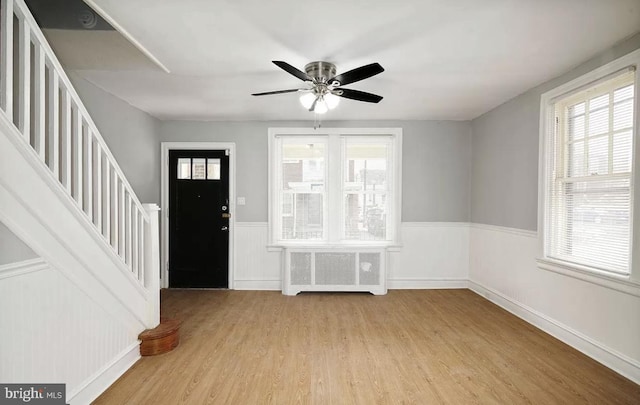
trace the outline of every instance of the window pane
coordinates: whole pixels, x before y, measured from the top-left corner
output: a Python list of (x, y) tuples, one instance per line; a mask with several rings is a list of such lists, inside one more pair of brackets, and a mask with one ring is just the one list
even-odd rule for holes
[(179, 158), (178, 160), (177, 171), (177, 179), (191, 179), (191, 159), (189, 158)]
[(282, 178), (283, 182), (282, 186), (284, 190), (307, 191), (322, 191), (324, 188), (325, 166), (325, 145), (322, 143), (311, 143), (307, 144), (299, 143), (283, 144), (282, 163)]
[(589, 135), (592, 136), (605, 133), (609, 131), (609, 109), (608, 107), (593, 112), (589, 114)]
[(614, 102), (617, 102), (633, 98), (634, 91), (634, 87), (633, 85), (629, 85), (619, 89), (614, 92)]
[(573, 117), (579, 115), (583, 115), (585, 112), (585, 102), (581, 102), (581, 103), (569, 107), (569, 116)]
[(609, 95), (608, 93), (601, 96), (596, 97), (594, 98), (589, 101), (589, 110), (592, 111), (608, 105), (609, 103)]
[(573, 143), (569, 146), (568, 167), (568, 177), (580, 177), (585, 175), (584, 166), (584, 151), (585, 145), (583, 141)]
[(349, 144), (346, 145), (345, 188), (350, 191), (373, 190), (387, 190), (387, 144)]
[(585, 115), (580, 115), (580, 116), (569, 118), (569, 123), (568, 127), (569, 135), (569, 141), (571, 141), (584, 138), (585, 132)]
[(633, 123), (633, 100), (628, 100), (615, 105), (614, 106), (613, 127), (614, 131), (628, 128), (632, 127)]
[(207, 179), (212, 180), (220, 180), (220, 161), (219, 157), (214, 159), (210, 158), (208, 159), (207, 160)]
[(293, 205), (291, 212), (292, 214), (286, 216), (283, 214), (282, 219), (282, 239), (323, 239), (323, 195), (316, 193), (297, 193), (292, 195)]
[(558, 253), (562, 255), (571, 256), (573, 261), (606, 268), (609, 267), (622, 270), (628, 266), (630, 226), (630, 183), (628, 179), (618, 180), (582, 182), (566, 184), (566, 218), (568, 226), (566, 237), (560, 242)]
[(194, 158), (193, 161), (193, 170), (192, 179), (206, 179), (206, 174), (205, 165), (206, 159), (204, 158)]
[(345, 239), (350, 240), (386, 240), (386, 225), (387, 221), (386, 214), (386, 194), (360, 193), (358, 194), (347, 194), (345, 201)]
[(598, 137), (600, 138), (590, 139), (588, 145), (588, 173), (591, 175), (600, 175), (608, 173), (608, 145), (609, 137)]
[(281, 213), (282, 211), (282, 216), (286, 217), (294, 215), (293, 214), (293, 202), (294, 194), (290, 193), (286, 193), (282, 195), (282, 206)]
[(631, 172), (632, 154), (632, 132), (629, 131), (614, 135), (613, 140), (613, 172), (618, 173)]

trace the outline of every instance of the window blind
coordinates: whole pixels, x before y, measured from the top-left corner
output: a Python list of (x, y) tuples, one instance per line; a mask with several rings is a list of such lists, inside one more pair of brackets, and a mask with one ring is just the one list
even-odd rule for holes
[(608, 272), (630, 274), (631, 224), (631, 211), (634, 114), (634, 84), (635, 72), (627, 70), (605, 81), (601, 81), (585, 90), (556, 100), (554, 105), (555, 115), (554, 155), (552, 161), (552, 170), (546, 171), (550, 177), (547, 182), (549, 186), (547, 206), (549, 210), (546, 240), (546, 250), (549, 257)]

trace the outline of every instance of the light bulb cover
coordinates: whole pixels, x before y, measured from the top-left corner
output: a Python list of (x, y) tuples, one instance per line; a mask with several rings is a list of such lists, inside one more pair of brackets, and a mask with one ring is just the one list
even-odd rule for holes
[(335, 108), (339, 105), (340, 99), (341, 98), (331, 93), (327, 93), (329, 94), (324, 95), (324, 100), (326, 103), (327, 107), (331, 110)]
[(328, 107), (326, 101), (322, 98), (324, 97), (320, 97), (317, 102), (315, 106), (314, 112), (318, 114), (324, 114), (328, 111)]
[(302, 94), (299, 99), (301, 104), (307, 109), (311, 108), (311, 107), (316, 99), (316, 95), (312, 92), (307, 92), (303, 94)]

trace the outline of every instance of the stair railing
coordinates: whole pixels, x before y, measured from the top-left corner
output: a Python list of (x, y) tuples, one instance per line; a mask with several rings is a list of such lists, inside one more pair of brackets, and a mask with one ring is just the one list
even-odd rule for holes
[[(0, 0), (0, 109), (22, 134), (22, 141), (35, 151), (34, 155), (48, 167), (51, 174), (73, 200), (77, 206), (127, 267), (137, 282), (148, 289), (157, 290), (158, 268), (157, 251), (157, 240), (157, 213), (153, 206), (144, 207), (138, 199), (51, 48), (23, 0)], [(156, 232), (149, 231), (155, 224)]]

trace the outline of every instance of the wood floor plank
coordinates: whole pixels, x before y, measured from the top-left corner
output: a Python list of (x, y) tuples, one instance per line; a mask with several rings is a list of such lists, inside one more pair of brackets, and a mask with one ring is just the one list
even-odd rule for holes
[(141, 359), (97, 400), (96, 404), (434, 404), (583, 404), (640, 404), (640, 387), (584, 355), (468, 290), (391, 290), (386, 296), (340, 293), (309, 293), (287, 298), (278, 292), (205, 290), (164, 290), (162, 294), (162, 315), (182, 321), (180, 346), (170, 353)]

